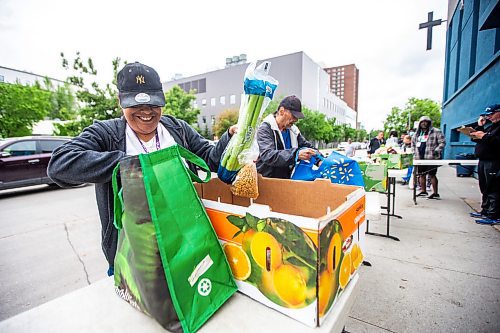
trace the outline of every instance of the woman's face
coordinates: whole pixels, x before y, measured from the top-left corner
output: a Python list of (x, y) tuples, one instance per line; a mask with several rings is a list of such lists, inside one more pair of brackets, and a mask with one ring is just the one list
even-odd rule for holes
[(152, 138), (159, 123), (162, 112), (161, 107), (148, 105), (139, 105), (137, 106), (123, 109), (123, 113), (126, 120), (128, 124), (131, 128), (139, 137), (139, 138), (148, 140)]

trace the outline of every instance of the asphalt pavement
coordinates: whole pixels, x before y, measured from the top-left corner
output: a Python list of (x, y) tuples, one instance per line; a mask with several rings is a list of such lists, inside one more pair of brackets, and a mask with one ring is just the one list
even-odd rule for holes
[[(360, 293), (345, 329), (351, 332), (500, 332), (500, 260), (496, 256), (500, 249), (500, 232), (492, 226), (477, 225), (467, 214), (478, 206), (480, 197), (476, 178), (457, 178), (452, 167), (441, 167), (438, 172), (441, 200), (419, 199), (417, 207), (413, 204), (409, 188), (398, 183), (396, 191), (396, 211), (403, 219), (391, 218), (391, 233), (401, 241), (367, 235), (365, 257), (372, 267), (362, 266), (360, 274)], [(0, 192), (0, 305), (0, 321), (106, 277), (107, 265), (100, 247), (100, 225), (92, 185), (74, 189), (54, 189), (44, 186)], [(370, 231), (385, 232), (385, 217), (370, 223)], [(381, 202), (386, 196), (380, 194)]]

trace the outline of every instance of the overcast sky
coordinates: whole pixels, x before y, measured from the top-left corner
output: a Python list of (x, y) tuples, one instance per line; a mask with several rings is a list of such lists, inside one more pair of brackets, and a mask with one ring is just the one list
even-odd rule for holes
[(68, 74), (62, 69), (59, 54), (62, 50), (69, 57), (80, 51), (83, 57), (92, 57), (103, 80), (111, 80), (111, 60), (118, 56), (127, 61), (139, 61), (155, 68), (163, 81), (169, 80), (176, 72), (188, 76), (225, 67), (225, 57), (246, 53), (251, 61), (302, 51), (318, 63), (329, 67), (354, 63), (360, 71), (359, 102), (359, 119), (367, 129), (378, 128), (394, 105), (403, 108), (409, 97), (428, 98), (441, 102), (443, 81), (446, 22), (433, 30), (433, 50), (426, 51), (426, 31), (418, 29), (419, 23), (427, 21), (427, 13), (433, 10), (435, 19), (447, 19), (447, 0), (383, 0), (255, 1), (216, 0), (208, 1), (92, 0), (80, 1), (46, 0), (0, 0), (0, 66), (23, 70), (64, 80)]

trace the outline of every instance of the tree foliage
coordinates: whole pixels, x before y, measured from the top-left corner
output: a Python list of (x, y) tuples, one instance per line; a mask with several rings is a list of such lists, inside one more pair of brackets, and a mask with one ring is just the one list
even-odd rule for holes
[(76, 58), (70, 62), (61, 51), (62, 67), (72, 73), (66, 81), (76, 87), (76, 97), (81, 106), (78, 116), (76, 119), (66, 124), (56, 124), (56, 132), (60, 135), (65, 135), (76, 136), (86, 127), (92, 124), (94, 120), (103, 120), (112, 119), (121, 116), (121, 109), (118, 102), (116, 84), (116, 74), (121, 63), (121, 59), (117, 57), (112, 61), (113, 73), (112, 84), (108, 83), (101, 87), (97, 80), (97, 71), (94, 67), (93, 61), (90, 57), (86, 59), (82, 59), (79, 52), (76, 52)]
[(39, 85), (27, 86), (16, 84), (0, 83), (0, 137), (24, 136), (31, 134), (33, 125), (48, 115), (51, 109), (51, 92), (41, 89)]
[(51, 80), (46, 77), (44, 83), (46, 90), (51, 91), (51, 109), (47, 115), (49, 119), (70, 120), (76, 117), (77, 110), (77, 106), (76, 99), (72, 91), (70, 84), (66, 82), (65, 84), (60, 86), (54, 87)]
[(231, 126), (235, 124), (237, 124), (238, 120), (239, 110), (235, 109), (226, 109), (217, 116), (215, 123), (212, 130), (214, 134), (218, 137), (221, 137), (227, 129)]
[[(296, 125), (298, 126), (303, 136), (310, 141), (329, 143), (344, 141), (350, 138), (354, 141), (365, 141), (368, 137), (366, 130), (357, 130), (346, 124), (335, 124), (337, 119), (333, 118), (328, 119), (326, 115), (316, 110), (312, 110), (305, 106), (302, 106), (302, 112), (304, 113), (305, 117), (299, 120)], [(281, 97), (270, 102), (264, 113), (264, 117), (275, 112), (278, 108), (279, 104), (283, 97)]]
[(333, 129), (331, 125), (327, 120), (326, 115), (317, 111), (313, 111), (303, 106), (302, 111), (304, 115), (304, 118), (299, 120), (296, 124), (299, 128), (301, 132), (304, 137), (311, 141), (323, 141), (321, 140), (329, 141), (331, 140), (331, 136)]
[(440, 127), (441, 115), (441, 107), (438, 103), (430, 99), (420, 99), (412, 97), (407, 102), (403, 110), (397, 107), (393, 107), (384, 125), (384, 131), (387, 133), (392, 130), (396, 130), (399, 134), (405, 131), (412, 129), (415, 121), (418, 121), (421, 116), (429, 116), (434, 127)]
[(165, 93), (166, 104), (163, 110), (164, 113), (171, 115), (177, 118), (185, 121), (189, 124), (197, 129), (197, 120), (200, 113), (200, 109), (192, 107), (192, 102), (197, 98), (191, 93), (187, 93), (181, 88), (177, 85), (174, 85), (169, 91)]
[(279, 99), (274, 98), (276, 99), (271, 100), (263, 114), (262, 119), (263, 119), (268, 115), (273, 113), (276, 111), (277, 111), (279, 104), (283, 98), (284, 97), (280, 97)]

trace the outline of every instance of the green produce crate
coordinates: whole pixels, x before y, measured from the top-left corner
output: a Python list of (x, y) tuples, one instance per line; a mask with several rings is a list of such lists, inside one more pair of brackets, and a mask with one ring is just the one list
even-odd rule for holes
[(383, 193), (387, 192), (387, 183), (388, 171), (387, 164), (372, 164), (364, 162), (359, 162), (359, 164), (363, 177), (365, 184), (365, 191), (372, 191), (381, 192)]
[(406, 154), (375, 154), (370, 157), (375, 160), (379, 158), (381, 163), (385, 163), (388, 169), (405, 169), (413, 165), (413, 154), (409, 154), (405, 153)]

